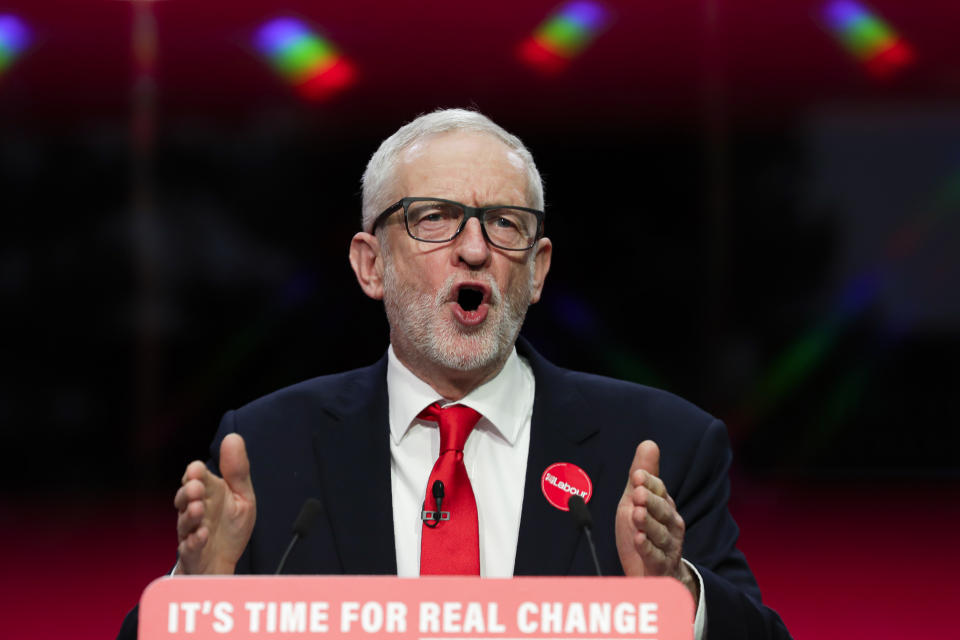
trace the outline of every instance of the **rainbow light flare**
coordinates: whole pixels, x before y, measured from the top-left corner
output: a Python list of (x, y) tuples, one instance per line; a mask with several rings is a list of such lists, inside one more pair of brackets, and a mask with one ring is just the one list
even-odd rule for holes
[(25, 23), (16, 16), (9, 14), (0, 14), (0, 74), (10, 67), (14, 61), (30, 43), (30, 33)]
[(530, 37), (524, 40), (519, 46), (518, 53), (521, 60), (532, 67), (546, 73), (555, 74), (565, 69), (571, 60), (582, 52), (610, 22), (610, 11), (598, 2), (583, 0), (575, 0), (564, 5), (539, 25)]
[(822, 15), (828, 29), (841, 45), (863, 63), (870, 74), (879, 78), (890, 77), (914, 61), (915, 56), (912, 49), (882, 18), (871, 12), (863, 5), (853, 0), (834, 0), (823, 6)]
[(303, 97), (313, 100), (322, 100), (330, 97), (354, 83), (356, 76), (356, 70), (353, 64), (342, 55), (330, 41), (318, 35), (299, 19), (290, 17), (279, 17), (262, 24), (255, 36), (255, 47), (264, 55), (277, 72), (287, 80)]
[(884, 255), (879, 261), (848, 280), (836, 298), (829, 314), (807, 331), (778, 357), (748, 396), (744, 404), (728, 422), (754, 424), (762, 417), (768, 414), (805, 381), (823, 364), (829, 352), (856, 318), (870, 307), (890, 278), (891, 273), (906, 260), (920, 253), (925, 242), (937, 232), (937, 226), (947, 221), (950, 215), (960, 210), (960, 171), (948, 180), (924, 209), (922, 214), (913, 216), (889, 237)]

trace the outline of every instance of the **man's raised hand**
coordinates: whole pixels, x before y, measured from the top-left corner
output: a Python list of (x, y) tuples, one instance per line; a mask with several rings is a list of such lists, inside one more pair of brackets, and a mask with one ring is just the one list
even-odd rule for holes
[(238, 560), (250, 538), (256, 516), (256, 503), (244, 441), (238, 434), (229, 434), (222, 441), (220, 451), (220, 470), (222, 478), (210, 472), (204, 463), (198, 460), (188, 465), (182, 479), (182, 485), (175, 496), (174, 505), (178, 511), (177, 531), (180, 557), (176, 573), (191, 574), (233, 574)]
[(659, 475), (659, 448), (652, 440), (646, 440), (638, 446), (630, 469), (627, 483), (617, 509), (615, 525), (617, 549), (622, 567), (626, 576), (670, 576), (678, 579), (690, 590), (696, 603), (699, 596), (699, 582), (681, 558), (685, 524)]

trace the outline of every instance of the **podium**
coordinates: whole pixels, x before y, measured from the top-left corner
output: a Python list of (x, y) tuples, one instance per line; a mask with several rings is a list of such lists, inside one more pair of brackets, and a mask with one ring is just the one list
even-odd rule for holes
[(337, 640), (693, 640), (693, 600), (686, 588), (672, 578), (574, 577), (523, 577), (504, 579), (447, 576), (412, 578), (369, 576), (180, 576), (160, 578), (149, 585), (142, 595), (139, 613), (139, 640), (293, 638)]

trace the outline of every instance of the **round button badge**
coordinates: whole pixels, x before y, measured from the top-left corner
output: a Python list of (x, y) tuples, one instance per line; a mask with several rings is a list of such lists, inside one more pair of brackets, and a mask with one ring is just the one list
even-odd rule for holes
[(563, 511), (569, 511), (568, 500), (573, 495), (580, 495), (585, 502), (589, 502), (592, 495), (592, 483), (588, 475), (580, 468), (572, 463), (558, 462), (547, 467), (541, 478), (541, 486), (544, 496), (551, 505)]

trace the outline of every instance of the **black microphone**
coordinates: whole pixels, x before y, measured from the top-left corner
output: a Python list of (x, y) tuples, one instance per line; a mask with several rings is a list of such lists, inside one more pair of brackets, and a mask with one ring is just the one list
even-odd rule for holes
[[(426, 504), (425, 500), (421, 513), (421, 519), (426, 527), (433, 528), (437, 527), (441, 519), (442, 513), (441, 509), (443, 500), (445, 496), (444, 483), (438, 479), (433, 484), (431, 488), (431, 492), (435, 502), (435, 511), (429, 511), (425, 510)], [(428, 514), (432, 514), (433, 524), (429, 522)]]
[(280, 575), (293, 548), (300, 539), (306, 536), (312, 527), (313, 523), (316, 518), (323, 510), (323, 504), (318, 498), (308, 498), (303, 505), (292, 527), (293, 537), (285, 551), (276, 570), (275, 575)]
[(432, 494), (435, 500), (436, 509), (435, 522), (440, 520), (442, 502), (445, 496), (445, 491), (443, 482), (437, 479), (432, 486)]
[(592, 557), (597, 576), (602, 576), (597, 554), (591, 533), (592, 524), (592, 517), (582, 497), (578, 495), (572, 495), (568, 500), (568, 507), (573, 518), (576, 527), (584, 531)]

